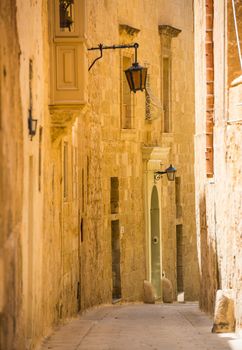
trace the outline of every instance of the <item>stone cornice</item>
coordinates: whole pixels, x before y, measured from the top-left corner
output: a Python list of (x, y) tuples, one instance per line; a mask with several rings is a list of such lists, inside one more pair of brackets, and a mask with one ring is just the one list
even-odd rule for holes
[(160, 35), (164, 35), (168, 36), (172, 38), (177, 37), (181, 32), (181, 30), (176, 28), (169, 25), (159, 25), (158, 28), (159, 29), (159, 33)]
[(138, 34), (141, 31), (138, 29), (133, 27), (126, 24), (119, 24), (119, 31), (121, 35), (124, 32), (129, 35), (133, 36)]
[(50, 105), (49, 108), (50, 116), (51, 136), (52, 142), (55, 142), (68, 133), (77, 118), (85, 114), (90, 108), (89, 104), (71, 105), (65, 104), (67, 105)]
[(233, 80), (231, 84), (232, 88), (234, 86), (241, 85), (242, 83), (242, 75), (240, 75), (240, 76)]
[(142, 156), (144, 160), (152, 160), (161, 162), (167, 159), (169, 155), (170, 149), (170, 147), (148, 146), (143, 146), (142, 149)]

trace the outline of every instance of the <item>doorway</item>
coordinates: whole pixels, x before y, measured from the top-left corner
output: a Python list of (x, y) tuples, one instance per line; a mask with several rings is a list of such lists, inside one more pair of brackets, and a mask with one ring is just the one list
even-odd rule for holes
[(160, 255), (160, 212), (159, 207), (158, 192), (156, 186), (153, 186), (151, 198), (150, 221), (151, 219), (151, 239), (150, 243), (151, 247), (151, 281), (155, 289), (156, 296), (157, 298), (161, 297), (161, 278)]
[(120, 264), (120, 235), (119, 224), (119, 220), (114, 220), (116, 221), (111, 221), (111, 227), (112, 255), (112, 278), (113, 286), (112, 295), (113, 301), (120, 299), (121, 299), (121, 285)]
[(177, 300), (180, 302), (184, 302), (184, 289), (183, 270), (183, 236), (182, 225), (177, 225), (176, 228), (176, 241), (177, 261)]

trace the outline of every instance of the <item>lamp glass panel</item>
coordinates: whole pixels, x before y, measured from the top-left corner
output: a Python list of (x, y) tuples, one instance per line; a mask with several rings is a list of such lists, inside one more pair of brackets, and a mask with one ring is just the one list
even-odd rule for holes
[(147, 68), (142, 68), (142, 89), (145, 89), (146, 85), (147, 72)]
[(147, 73), (147, 68), (144, 68), (140, 66), (136, 63), (137, 64), (132, 64), (134, 65), (126, 70), (125, 71), (125, 72), (131, 91), (136, 92), (136, 91), (145, 89)]
[(136, 69), (132, 71), (133, 80), (134, 88), (135, 92), (137, 90), (140, 90), (142, 86), (142, 74), (140, 69)]
[(175, 179), (175, 171), (167, 171), (167, 177), (169, 181), (174, 181)]
[(37, 120), (36, 119), (32, 119), (32, 131), (34, 135), (36, 134), (37, 126)]
[(129, 86), (130, 90), (134, 91), (132, 90), (134, 89), (131, 77), (131, 71), (130, 70), (126, 70), (125, 73)]

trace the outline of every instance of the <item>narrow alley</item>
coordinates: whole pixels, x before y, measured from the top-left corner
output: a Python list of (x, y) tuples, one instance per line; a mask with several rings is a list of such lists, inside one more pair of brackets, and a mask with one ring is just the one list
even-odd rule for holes
[(203, 350), (242, 350), (242, 339), (238, 339), (234, 333), (229, 333), (220, 335), (211, 333), (212, 320), (198, 309), (197, 303), (186, 303), (184, 304), (131, 304), (99, 307), (88, 311), (81, 317), (73, 320), (61, 327), (57, 328), (53, 334), (45, 340), (40, 350), (138, 350)]
[(242, 49), (242, 0), (0, 0), (0, 350), (186, 350), (242, 350)]

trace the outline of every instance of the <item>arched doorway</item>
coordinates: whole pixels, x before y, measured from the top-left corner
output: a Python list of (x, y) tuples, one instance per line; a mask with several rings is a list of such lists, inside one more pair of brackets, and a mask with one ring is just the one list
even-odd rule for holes
[(150, 239), (151, 253), (151, 281), (155, 289), (157, 299), (161, 296), (161, 278), (160, 255), (160, 214), (159, 205), (158, 192), (156, 186), (154, 185), (152, 190), (151, 201), (150, 217), (151, 227), (151, 235)]

